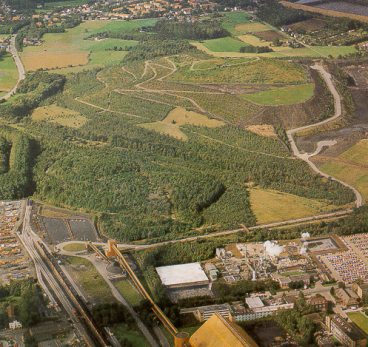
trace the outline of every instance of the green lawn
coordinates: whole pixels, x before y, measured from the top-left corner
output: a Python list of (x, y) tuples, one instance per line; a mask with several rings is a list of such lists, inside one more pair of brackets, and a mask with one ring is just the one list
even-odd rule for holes
[(15, 64), (10, 54), (6, 54), (5, 56), (1, 57), (0, 58), (0, 95), (5, 94), (3, 93), (7, 92), (12, 89), (17, 82), (18, 76), (18, 72)]
[(149, 26), (153, 26), (157, 21), (157, 19), (151, 18), (147, 19), (141, 19), (126, 21), (106, 21), (106, 23), (102, 28), (94, 29), (89, 30), (90, 33), (95, 33), (108, 31), (113, 33), (130, 32), (142, 27)]
[(227, 12), (222, 14), (225, 16), (222, 22), (222, 27), (230, 32), (234, 34), (236, 32), (235, 27), (237, 24), (248, 23), (250, 18), (249, 14), (245, 12)]
[(290, 105), (305, 102), (313, 96), (314, 90), (314, 84), (310, 83), (300, 85), (283, 87), (281, 88), (273, 89), (251, 94), (243, 94), (242, 97), (247, 100), (261, 105)]
[(240, 48), (246, 46), (247, 44), (237, 39), (230, 37), (222, 37), (224, 38), (212, 39), (203, 41), (203, 45), (211, 51), (216, 52), (239, 52)]
[(368, 334), (368, 320), (367, 316), (366, 316), (360, 312), (349, 312), (347, 314), (349, 318), (350, 319), (362, 330), (367, 334)]
[(124, 280), (117, 282), (115, 285), (116, 287), (125, 299), (133, 306), (137, 306), (142, 302), (143, 298), (133, 286), (129, 280)]
[(143, 336), (136, 330), (132, 330), (131, 327), (127, 326), (126, 324), (122, 323), (123, 324), (114, 325), (116, 326), (112, 327), (112, 331), (119, 341), (121, 341), (125, 339), (129, 341), (132, 345), (134, 347), (148, 347), (149, 345)]

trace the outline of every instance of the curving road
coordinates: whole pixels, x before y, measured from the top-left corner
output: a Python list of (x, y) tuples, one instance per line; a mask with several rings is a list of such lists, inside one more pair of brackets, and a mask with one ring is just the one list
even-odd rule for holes
[(304, 161), (318, 174), (328, 179), (335, 181), (352, 190), (355, 195), (355, 203), (356, 207), (361, 207), (363, 204), (363, 200), (362, 196), (358, 190), (352, 186), (343, 181), (342, 181), (323, 172), (309, 159), (318, 154), (324, 147), (329, 146), (336, 144), (336, 141), (320, 141), (317, 145), (316, 151), (310, 154), (308, 153), (301, 153), (298, 148), (294, 139), (294, 135), (301, 131), (315, 128), (324, 125), (337, 119), (342, 116), (342, 105), (341, 98), (333, 83), (331, 74), (328, 73), (323, 66), (319, 64), (315, 64), (312, 68), (318, 71), (325, 82), (330, 91), (333, 96), (334, 100), (334, 115), (327, 119), (320, 122), (309, 125), (304, 126), (297, 128), (288, 130), (287, 135), (294, 155), (298, 158)]
[(12, 35), (11, 38), (10, 42), (9, 51), (11, 54), (16, 65), (18, 72), (18, 79), (16, 85), (8, 92), (3, 96), (0, 99), (1, 100), (6, 100), (10, 98), (16, 92), (20, 82), (25, 79), (25, 75), (26, 75), (24, 67), (22, 62), (18, 54), (18, 52), (15, 46), (16, 35)]

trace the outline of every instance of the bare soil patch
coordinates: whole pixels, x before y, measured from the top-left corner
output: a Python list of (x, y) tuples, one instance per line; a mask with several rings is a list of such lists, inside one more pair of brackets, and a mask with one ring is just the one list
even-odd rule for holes
[(246, 129), (258, 135), (266, 137), (272, 137), (276, 138), (277, 136), (275, 130), (273, 126), (268, 124), (264, 124), (260, 125), (252, 125), (247, 127)]
[(289, 25), (288, 27), (294, 31), (298, 32), (301, 31), (317, 31), (321, 30), (325, 28), (327, 24), (324, 20), (320, 19), (309, 19), (307, 20), (306, 20)]
[(281, 34), (277, 32), (272, 30), (267, 30), (269, 31), (262, 31), (253, 33), (253, 35), (254, 35), (260, 39), (266, 41), (271, 42), (275, 40), (280, 39), (280, 40), (284, 38)]

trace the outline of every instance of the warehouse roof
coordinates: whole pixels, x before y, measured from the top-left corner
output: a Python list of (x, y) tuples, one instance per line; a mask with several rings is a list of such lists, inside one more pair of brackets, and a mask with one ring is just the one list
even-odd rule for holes
[(167, 286), (183, 284), (188, 284), (196, 282), (200, 282), (209, 281), (207, 277), (200, 264), (201, 263), (190, 263), (177, 265), (157, 267), (156, 270), (163, 284)]

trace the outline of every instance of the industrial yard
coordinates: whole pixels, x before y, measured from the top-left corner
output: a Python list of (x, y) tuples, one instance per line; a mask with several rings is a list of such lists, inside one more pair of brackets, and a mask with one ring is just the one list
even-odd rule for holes
[(27, 278), (33, 274), (33, 269), (30, 265), (29, 258), (18, 239), (16, 233), (16, 228), (20, 225), (24, 207), (24, 202), (20, 201), (9, 202), (5, 201), (1, 201), (0, 204), (0, 283), (3, 284), (9, 283), (11, 280)]

